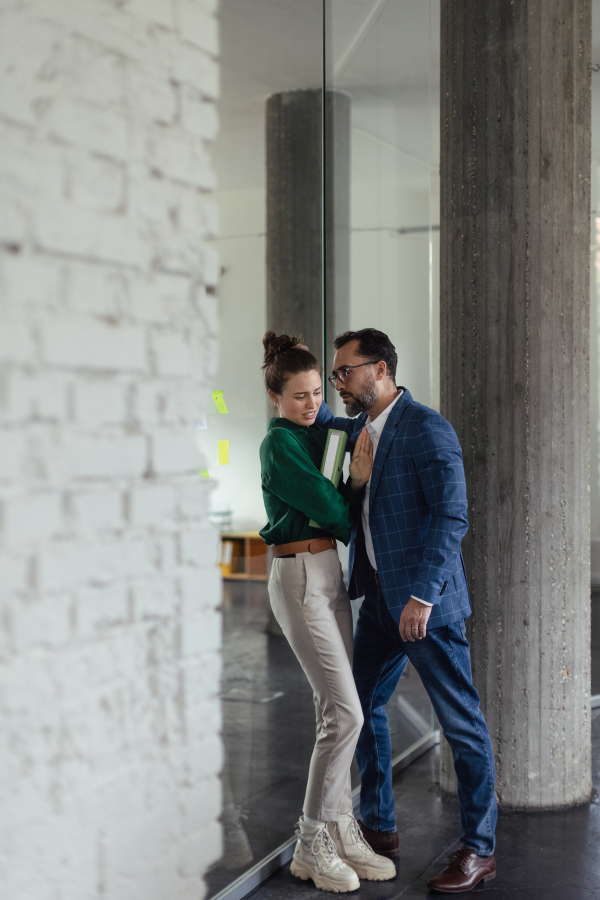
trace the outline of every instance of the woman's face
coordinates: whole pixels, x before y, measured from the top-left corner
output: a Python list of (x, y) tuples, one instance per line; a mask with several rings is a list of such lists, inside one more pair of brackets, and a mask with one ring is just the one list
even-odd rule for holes
[(315, 420), (318, 410), (322, 402), (322, 392), (321, 377), (317, 371), (313, 370), (309, 372), (300, 373), (289, 377), (284, 386), (283, 392), (279, 395), (269, 390), (269, 395), (279, 408), (280, 415), (299, 425), (308, 426), (312, 425)]

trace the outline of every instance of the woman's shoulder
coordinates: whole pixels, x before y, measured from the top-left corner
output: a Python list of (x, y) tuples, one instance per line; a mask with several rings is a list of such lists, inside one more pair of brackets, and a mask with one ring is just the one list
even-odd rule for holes
[(268, 431), (261, 444), (260, 449), (260, 456), (263, 464), (276, 462), (287, 449), (288, 454), (291, 449), (297, 449), (298, 443), (292, 431), (282, 428), (275, 428)]
[(296, 439), (293, 432), (284, 428), (273, 428), (268, 431), (262, 442), (261, 447), (266, 449), (288, 445), (297, 443)]

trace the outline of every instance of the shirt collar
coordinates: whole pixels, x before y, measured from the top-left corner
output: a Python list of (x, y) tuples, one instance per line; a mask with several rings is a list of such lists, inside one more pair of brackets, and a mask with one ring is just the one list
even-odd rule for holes
[(400, 390), (396, 398), (373, 420), (369, 417), (367, 419), (366, 426), (369, 433), (375, 433), (380, 436), (386, 423), (388, 417), (392, 409), (403, 394), (403, 390)]

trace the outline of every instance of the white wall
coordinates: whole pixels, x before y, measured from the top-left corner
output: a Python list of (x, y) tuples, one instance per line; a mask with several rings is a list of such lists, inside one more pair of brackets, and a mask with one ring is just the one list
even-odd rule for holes
[[(261, 369), (263, 358), (262, 338), (266, 330), (266, 280), (265, 259), (266, 200), (264, 188), (243, 190), (219, 190), (215, 195), (220, 217), (220, 238), (215, 243), (218, 249), (222, 273), (218, 290), (221, 315), (221, 348), (219, 365), (214, 380), (214, 390), (224, 390), (228, 415), (219, 415), (213, 403), (207, 416), (207, 429), (198, 432), (198, 443), (206, 457), (210, 474), (216, 473), (218, 484), (211, 498), (212, 510), (231, 510), (233, 530), (258, 530), (266, 524), (266, 515), (262, 498), (259, 449), (266, 432), (268, 409)], [(218, 462), (218, 440), (229, 440), (229, 466), (220, 466)]]
[[(350, 328), (375, 327), (387, 333), (398, 351), (397, 383), (407, 387), (418, 402), (437, 407), (439, 402), (439, 340), (438, 233), (418, 232), (399, 234), (397, 229), (439, 225), (439, 186), (430, 161), (402, 152), (392, 143), (373, 136), (361, 127), (354, 127), (352, 132), (351, 217), (351, 267)], [(377, 108), (377, 127), (381, 132), (402, 133), (403, 120), (394, 108), (381, 105)], [(354, 110), (355, 119), (367, 125), (373, 110), (363, 105)]]
[(215, 211), (207, 195), (215, 185), (207, 151), (216, 131), (217, 39), (213, 0), (131, 0), (117, 4), (97, 0), (3, 3), (0, 15), (0, 461), (0, 885), (9, 900), (168, 900), (203, 897), (203, 871), (221, 854), (219, 709), (220, 585), (215, 563), (216, 535), (206, 521), (210, 483), (199, 479), (193, 427), (208, 399), (216, 364), (216, 260), (205, 240), (214, 233)]

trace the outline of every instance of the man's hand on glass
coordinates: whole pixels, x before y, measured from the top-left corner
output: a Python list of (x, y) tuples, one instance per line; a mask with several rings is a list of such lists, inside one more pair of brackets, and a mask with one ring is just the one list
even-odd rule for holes
[(367, 483), (371, 475), (373, 464), (373, 446), (369, 435), (366, 428), (363, 428), (357, 439), (349, 468), (351, 489), (358, 491)]
[(411, 597), (402, 611), (399, 624), (399, 632), (402, 640), (412, 642), (423, 639), (426, 635), (426, 630), (427, 622), (430, 616), (432, 607), (426, 605)]

